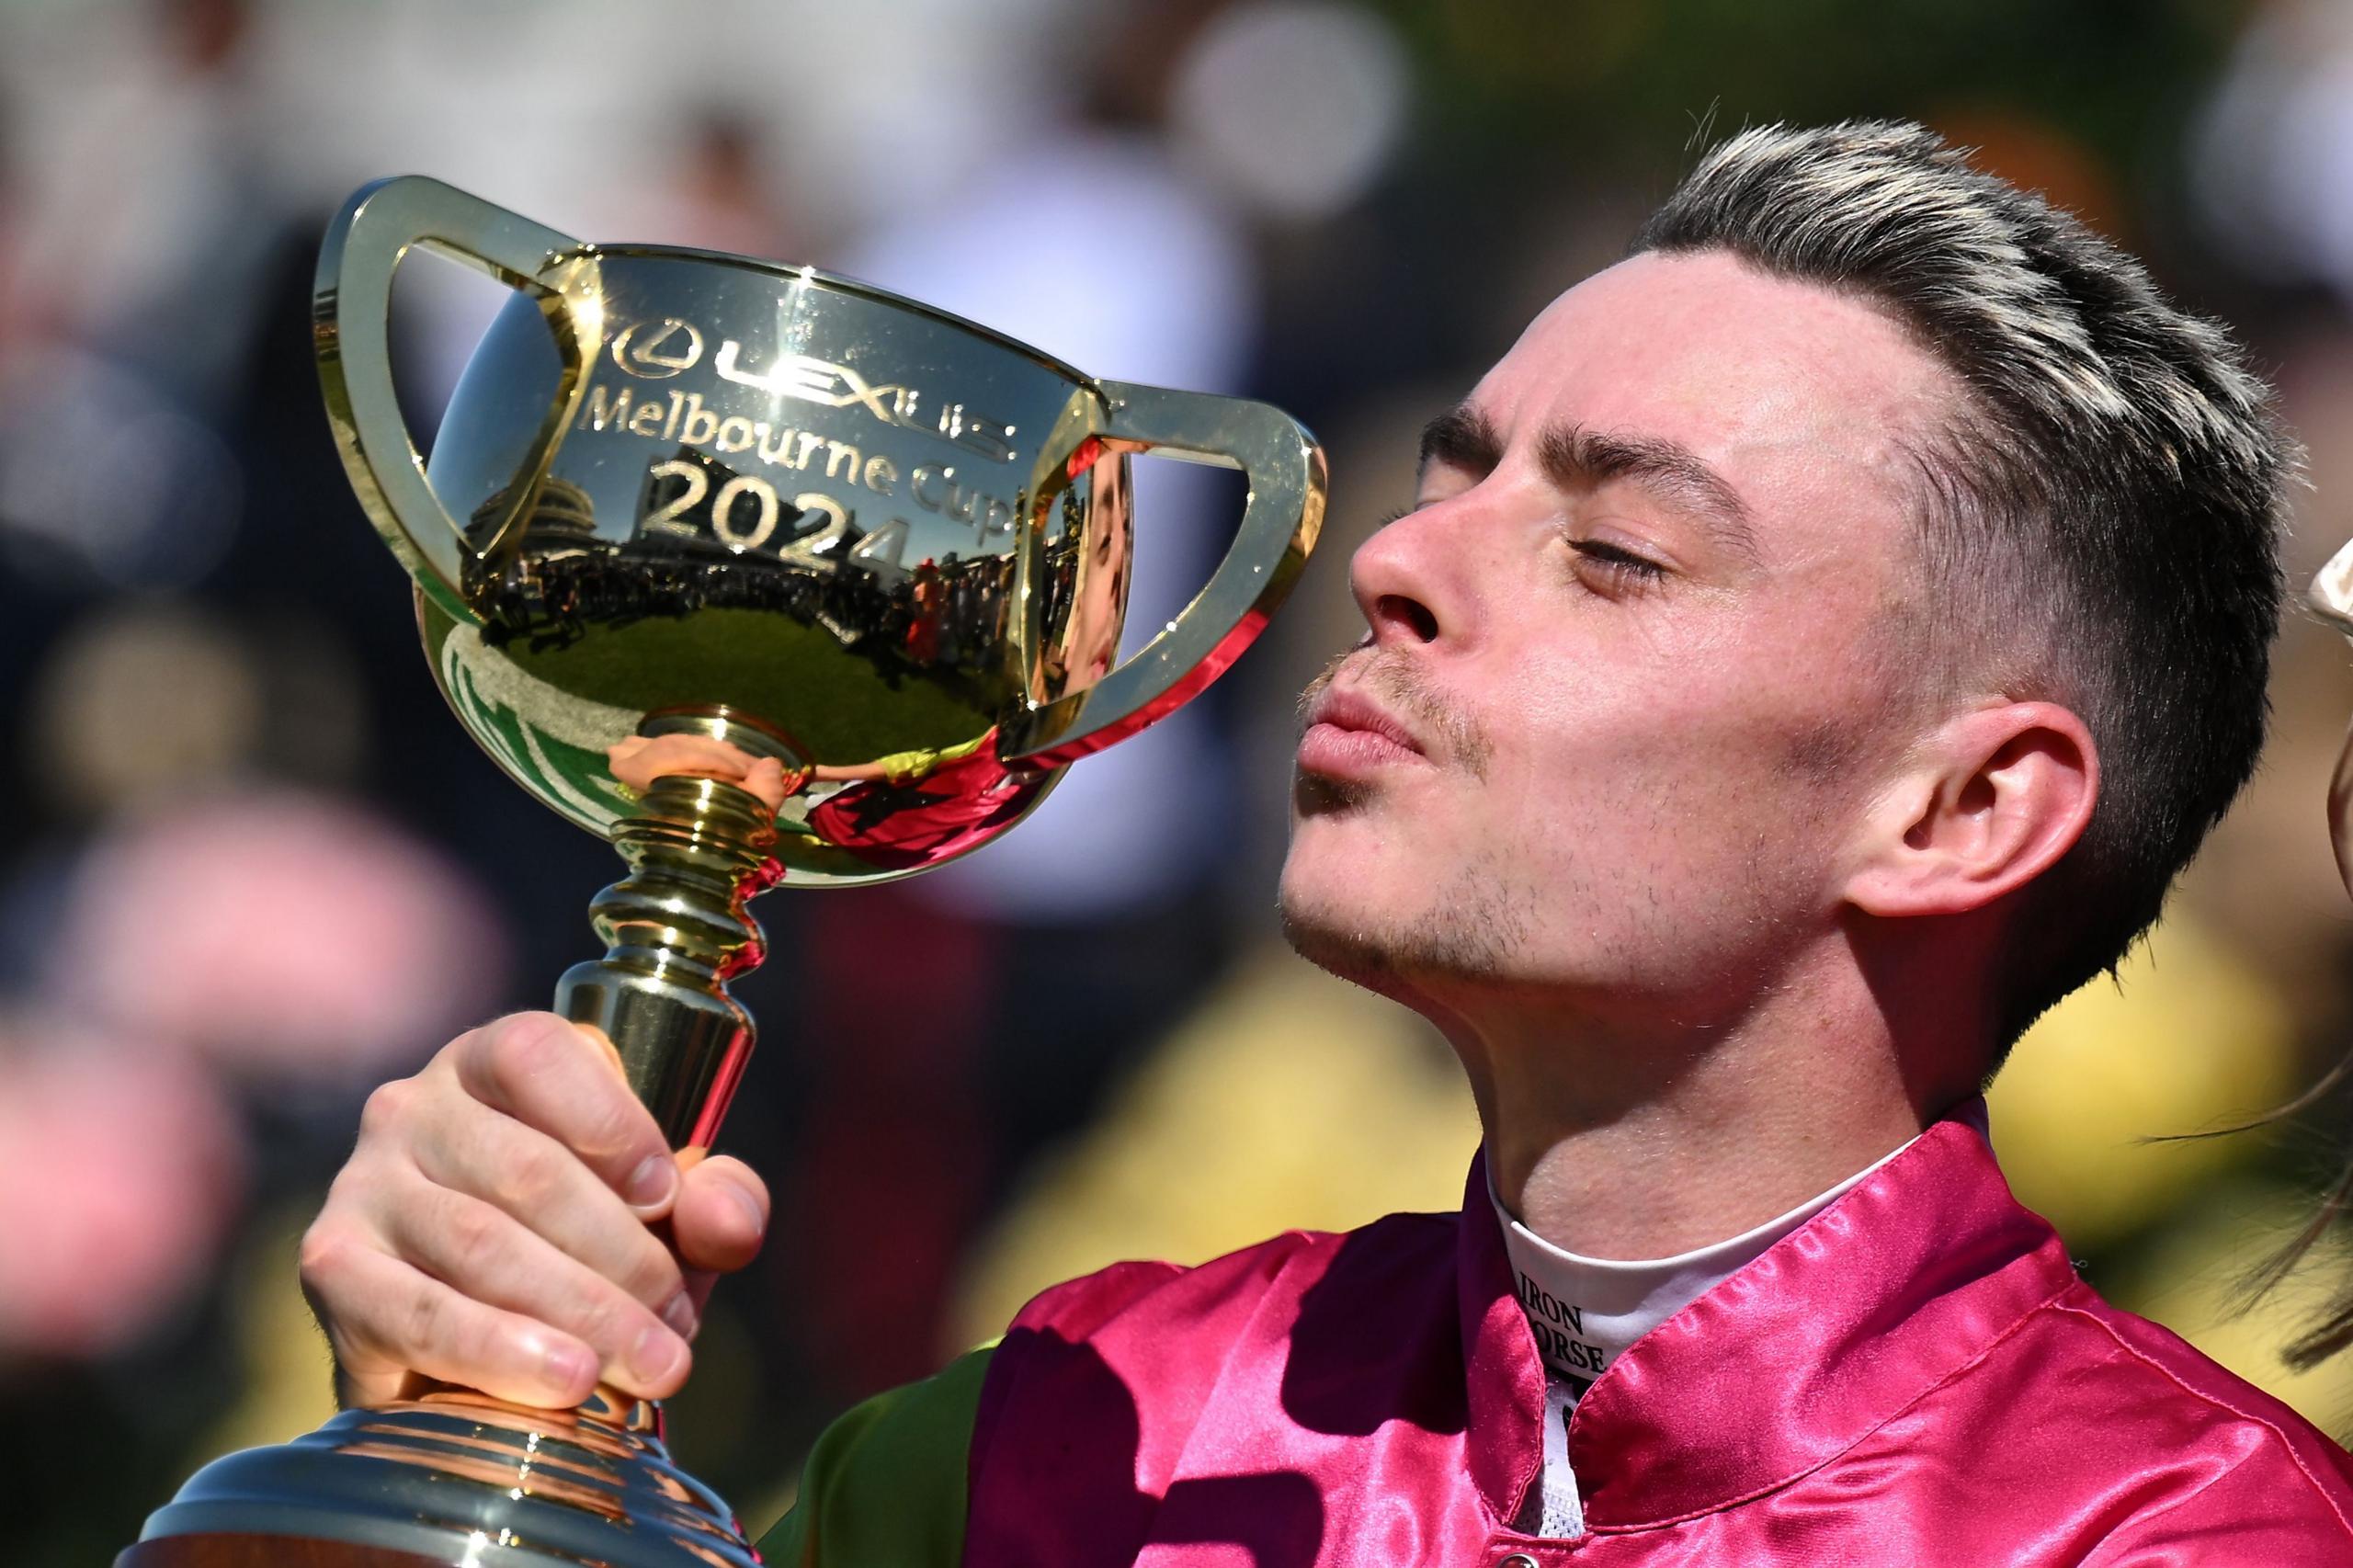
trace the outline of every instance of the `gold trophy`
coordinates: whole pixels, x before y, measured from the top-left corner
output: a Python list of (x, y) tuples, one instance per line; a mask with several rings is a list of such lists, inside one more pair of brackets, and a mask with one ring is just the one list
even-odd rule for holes
[[(1097, 380), (972, 323), (816, 269), (667, 246), (586, 244), (430, 179), (403, 176), (359, 190), (327, 232), (313, 301), (315, 344), (335, 437), (366, 511), (411, 576), (430, 667), (463, 724), (508, 773), (552, 808), (612, 841), (630, 870), (590, 905), (606, 953), (562, 977), (555, 1009), (606, 1031), (675, 1148), (710, 1145), (751, 1051), (753, 1027), (726, 985), (764, 954), (746, 901), (771, 884), (823, 888), (880, 881), (935, 867), (1002, 834), (1040, 801), (1067, 764), (1131, 734), (1196, 695), (1252, 642), (1303, 568), (1324, 511), (1323, 454), (1297, 422), (1264, 403)], [(728, 1506), (668, 1460), (657, 1408), (610, 1392), (571, 1412), (528, 1409), (449, 1387), (408, 1402), (346, 1412), (304, 1438), (215, 1460), (153, 1515), (119, 1568), (273, 1563), (709, 1568), (757, 1562)], [(1248, 493), (1235, 540), (1199, 596), (1131, 658), (1119, 659), (1131, 558), (1130, 456), (1141, 451), (1240, 469)], [(516, 291), (469, 360), (427, 469), (396, 408), (386, 337), (396, 265), (415, 244), (483, 270)], [(739, 757), (744, 767), (665, 772), (635, 791), (615, 776), (621, 758)]]

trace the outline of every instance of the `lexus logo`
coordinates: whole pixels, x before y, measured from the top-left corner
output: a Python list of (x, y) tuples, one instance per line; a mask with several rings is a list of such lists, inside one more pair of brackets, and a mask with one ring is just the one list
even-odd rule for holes
[(625, 329), (613, 342), (612, 352), (616, 364), (631, 375), (643, 379), (667, 379), (693, 366), (700, 359), (704, 345), (702, 335), (693, 324), (675, 317), (638, 323)]

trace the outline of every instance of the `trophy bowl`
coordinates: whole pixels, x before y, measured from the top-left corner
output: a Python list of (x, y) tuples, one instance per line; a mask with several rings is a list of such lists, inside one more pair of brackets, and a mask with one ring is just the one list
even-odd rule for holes
[[(829, 888), (887, 881), (946, 863), (1011, 828), (1074, 761), (1131, 734), (1198, 694), (1252, 642), (1303, 568), (1324, 513), (1324, 457), (1299, 424), (1266, 403), (1099, 380), (974, 323), (817, 269), (678, 247), (587, 244), (433, 180), (409, 176), (363, 187), (329, 227), (313, 296), (315, 344), (332, 429), (364, 510), (412, 577), (428, 665), (459, 719), (504, 770), (556, 811), (613, 842), (630, 870), (589, 906), (607, 951), (561, 978), (555, 1010), (603, 1030), (675, 1149), (710, 1148), (752, 1048), (753, 1025), (726, 985), (763, 956), (747, 900), (768, 886)], [(657, 1407), (605, 1388), (578, 1411), (538, 1411), (446, 1387), (390, 1406), (347, 1411), (313, 1435), (215, 1460), (152, 1517), (122, 1568), (263, 1563), (726, 1565), (757, 1561), (723, 1502), (669, 1462)], [(1129, 461), (1141, 452), (1240, 469), (1247, 494), (1233, 543), (1198, 596), (1131, 656), (1120, 657), (1133, 538)], [(428, 469), (395, 403), (387, 337), (394, 269), (418, 245), (486, 272), (515, 290), (475, 350), (444, 415)]]
[[(1098, 381), (987, 329), (843, 278), (743, 257), (652, 246), (585, 246), (427, 180), (396, 180), (370, 188), (322, 264), (321, 349), (331, 410), (371, 517), (417, 580), (424, 638), (436, 676), (466, 727), (517, 781), (580, 824), (607, 835), (635, 803), (608, 766), (612, 747), (668, 723), (781, 760), (800, 783), (777, 817), (776, 861), (795, 886), (865, 883), (921, 870), (994, 838), (1040, 800), (1063, 764), (1132, 733), (1199, 691), (1246, 645), (1302, 565), (1321, 516), (1321, 456), (1293, 420), (1261, 403)], [(1129, 454), (1151, 451), (1243, 469), (1251, 491), (1235, 544), (1197, 599), (1128, 665), (1116, 666), (1131, 558)], [(426, 484), (392, 399), (382, 338), (392, 262), (413, 242), (487, 267), (518, 290), (477, 347), (444, 415)]]

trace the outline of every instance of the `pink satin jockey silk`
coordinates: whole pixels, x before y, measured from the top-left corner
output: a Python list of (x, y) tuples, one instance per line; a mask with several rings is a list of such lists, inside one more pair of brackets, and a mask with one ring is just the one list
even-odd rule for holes
[(1543, 1540), (1513, 1530), (1541, 1467), (1542, 1371), (1511, 1280), (1482, 1167), (1474, 1164), (1460, 1215), (1395, 1215), (1347, 1234), (1291, 1233), (1197, 1268), (1130, 1263), (1047, 1291), (1023, 1311), (988, 1366), (970, 1452), (965, 1568), (1402, 1568), (1405, 1565), (1612, 1568), (1802, 1564), (1809, 1568), (2347, 1568), (2353, 1563), (2353, 1460), (2291, 1410), (2219, 1368), (2169, 1332), (2109, 1306), (2077, 1278), (2057, 1234), (2016, 1201), (1978, 1131), (1949, 1119), (1760, 1256), (1631, 1346), (1583, 1396), (1569, 1430), (1589, 1532), (1574, 1540)]

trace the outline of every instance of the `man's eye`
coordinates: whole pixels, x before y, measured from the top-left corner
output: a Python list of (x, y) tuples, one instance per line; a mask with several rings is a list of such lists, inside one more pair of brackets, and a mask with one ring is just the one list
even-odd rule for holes
[(1666, 574), (1665, 568), (1656, 562), (1617, 546), (1599, 540), (1573, 539), (1568, 542), (1583, 560), (1597, 567), (1608, 577), (1621, 580), (1630, 585), (1657, 581)]

